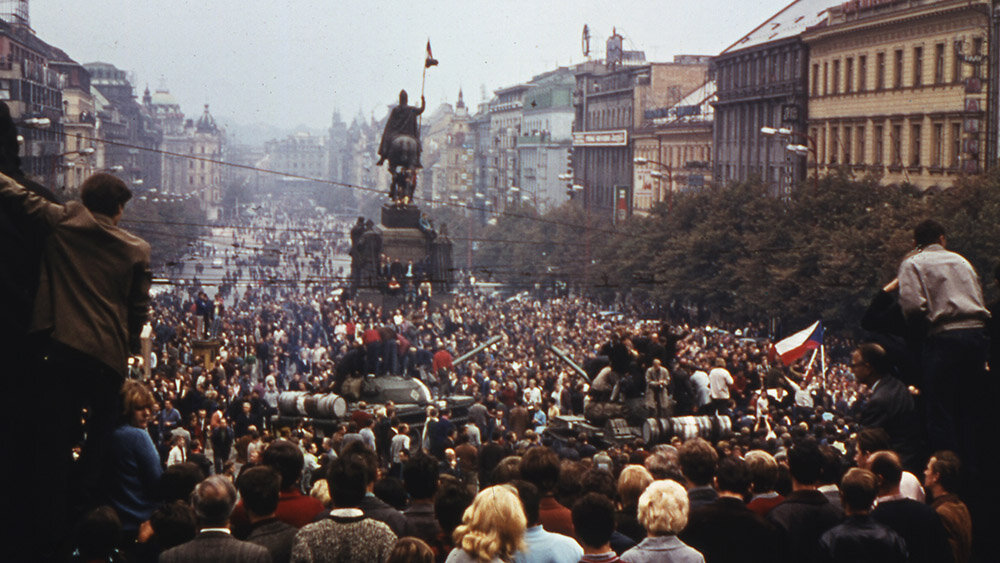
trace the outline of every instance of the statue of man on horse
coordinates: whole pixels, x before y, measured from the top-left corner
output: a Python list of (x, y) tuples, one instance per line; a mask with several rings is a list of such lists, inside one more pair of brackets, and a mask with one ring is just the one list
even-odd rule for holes
[(400, 90), (399, 103), (391, 112), (386, 123), (378, 151), (379, 159), (376, 165), (381, 165), (388, 159), (392, 182), (390, 189), (390, 198), (396, 205), (407, 205), (412, 201), (416, 183), (416, 170), (421, 168), (420, 159), (421, 147), (419, 137), (419, 125), (418, 116), (425, 110), (425, 100), (421, 96), (421, 105), (417, 107), (407, 105), (407, 94), (405, 90)]

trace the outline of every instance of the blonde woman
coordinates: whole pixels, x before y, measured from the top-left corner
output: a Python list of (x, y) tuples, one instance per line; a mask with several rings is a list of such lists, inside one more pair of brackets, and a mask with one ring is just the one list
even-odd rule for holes
[(621, 554), (621, 561), (628, 563), (704, 563), (704, 558), (698, 551), (683, 543), (677, 536), (687, 525), (689, 510), (688, 496), (685, 488), (673, 480), (659, 480), (651, 483), (639, 498), (638, 509), (638, 520), (646, 528), (647, 536), (636, 546)]
[(463, 516), (462, 524), (457, 527), (453, 535), (455, 547), (447, 557), (446, 563), (498, 563), (509, 561), (512, 555), (525, 547), (524, 537), (527, 521), (521, 502), (515, 489), (508, 485), (499, 485), (485, 489), (478, 494)]

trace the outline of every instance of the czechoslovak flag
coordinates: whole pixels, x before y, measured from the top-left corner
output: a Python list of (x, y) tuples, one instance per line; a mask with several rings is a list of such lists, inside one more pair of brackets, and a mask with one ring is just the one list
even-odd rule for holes
[(822, 345), (823, 333), (824, 332), (821, 321), (816, 321), (807, 328), (788, 337), (772, 345), (770, 351), (769, 355), (773, 361), (777, 356), (786, 365), (790, 365), (798, 359), (802, 357), (807, 351), (817, 349)]
[(438, 60), (434, 58), (432, 54), (431, 45), (428, 38), (426, 49), (425, 68), (429, 68), (429, 67), (438, 65)]

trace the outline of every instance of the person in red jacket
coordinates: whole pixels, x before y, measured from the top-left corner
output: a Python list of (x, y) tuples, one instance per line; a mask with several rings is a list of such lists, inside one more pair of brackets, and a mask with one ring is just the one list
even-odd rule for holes
[[(304, 464), (304, 456), (300, 449), (294, 444), (286, 440), (276, 440), (262, 454), (262, 463), (275, 469), (281, 475), (281, 490), (275, 516), (278, 520), (299, 528), (314, 521), (325, 508), (318, 499), (302, 494), (299, 488)], [(242, 499), (234, 508), (231, 518), (231, 526), (234, 536), (244, 540), (251, 532), (250, 521)]]

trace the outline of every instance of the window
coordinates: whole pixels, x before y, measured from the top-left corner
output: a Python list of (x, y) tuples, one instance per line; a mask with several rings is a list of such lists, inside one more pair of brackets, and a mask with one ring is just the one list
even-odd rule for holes
[(852, 127), (844, 127), (843, 144), (843, 160), (844, 164), (852, 164), (852, 154), (851, 147), (853, 138), (852, 135)]
[(884, 160), (884, 126), (879, 125), (874, 127), (873, 140), (874, 147), (873, 163), (880, 166)]
[(935, 58), (934, 69), (935, 67), (934, 80), (934, 84), (943, 84), (945, 80), (945, 43), (939, 43), (935, 45)]
[(847, 58), (845, 65), (845, 93), (849, 93), (853, 92), (854, 82), (854, 58)]
[(839, 141), (839, 132), (838, 127), (834, 126), (830, 128), (829, 157), (829, 164), (837, 164), (837, 158), (838, 149), (837, 145)]
[(894, 56), (894, 71), (893, 88), (902, 88), (903, 84), (903, 57), (904, 55), (903, 50), (900, 49), (895, 51)]
[(867, 90), (867, 56), (862, 55), (858, 57), (858, 91), (863, 92)]
[(877, 53), (876, 58), (876, 90), (883, 90), (885, 86), (886, 68), (885, 53)]
[(828, 81), (829, 75), (828, 73), (829, 69), (829, 63), (825, 62), (823, 64), (823, 95), (826, 95), (830, 93), (829, 86), (829, 79)]
[(902, 146), (901, 142), (902, 130), (902, 125), (893, 125), (891, 132), (891, 162), (893, 166), (902, 166)]
[(914, 47), (913, 70), (913, 86), (921, 86), (923, 82), (923, 46)]
[(918, 167), (921, 165), (921, 160), (922, 144), (921, 146), (922, 134), (921, 125), (917, 124), (913, 124), (911, 127), (910, 150), (910, 160), (911, 166)]
[(958, 54), (961, 52), (963, 42), (959, 40), (953, 43), (952, 62), (952, 82), (959, 82), (961, 79), (961, 61)]
[(833, 94), (840, 94), (841, 72), (841, 61), (836, 59), (833, 63), (832, 88)]
[[(973, 39), (973, 56), (980, 55), (982, 51), (983, 44), (983, 40), (980, 36)], [(982, 64), (974, 64), (972, 68), (973, 68), (973, 75), (978, 78), (982, 78), (982, 74), (981, 70)]]
[(961, 154), (962, 132), (961, 127), (961, 123), (953, 123), (951, 126), (951, 145), (950, 164), (951, 168), (958, 168)]
[(812, 86), (811, 90), (813, 96), (819, 96), (819, 64), (817, 63), (812, 65)]
[(864, 125), (858, 125), (855, 131), (856, 143), (856, 160), (858, 164), (864, 164), (866, 160), (866, 150), (865, 127)]
[(936, 167), (941, 167), (943, 162), (944, 134), (944, 125), (940, 123), (935, 123), (933, 127), (931, 151), (931, 166)]

